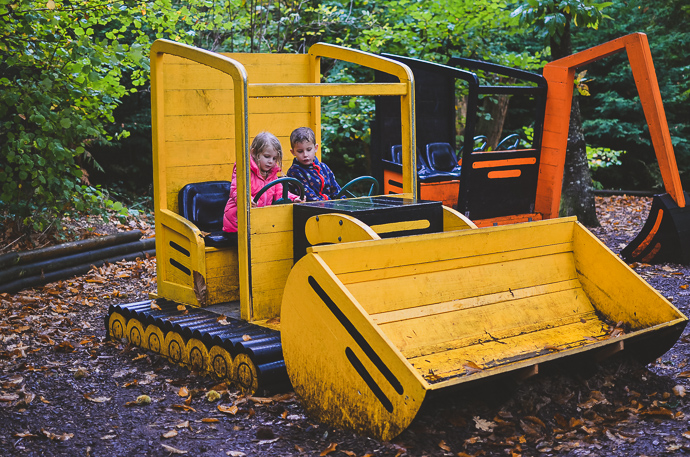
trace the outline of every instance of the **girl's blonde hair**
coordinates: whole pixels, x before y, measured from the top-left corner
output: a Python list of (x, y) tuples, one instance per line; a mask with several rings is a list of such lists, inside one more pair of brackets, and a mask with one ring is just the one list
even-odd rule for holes
[(258, 161), (259, 154), (265, 149), (270, 146), (277, 151), (278, 155), (277, 164), (282, 167), (282, 147), (280, 142), (276, 136), (271, 133), (266, 131), (263, 131), (256, 135), (252, 142), (250, 149), (250, 154), (255, 161)]

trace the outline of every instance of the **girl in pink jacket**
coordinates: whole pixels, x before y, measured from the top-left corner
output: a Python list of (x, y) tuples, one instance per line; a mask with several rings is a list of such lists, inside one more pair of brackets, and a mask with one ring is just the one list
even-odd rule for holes
[[(253, 141), (250, 148), (250, 175), (251, 195), (253, 199), (260, 189), (270, 182), (276, 179), (281, 171), (282, 155), (282, 148), (280, 142), (273, 134), (264, 131), (258, 134)], [(233, 170), (229, 199), (224, 210), (223, 232), (237, 232), (237, 189), (236, 164)], [(252, 200), (252, 206), (260, 207), (269, 205), (282, 196), (282, 184), (277, 184), (266, 191), (255, 205)], [(288, 192), (289, 199), (294, 202), (302, 202), (298, 196)]]

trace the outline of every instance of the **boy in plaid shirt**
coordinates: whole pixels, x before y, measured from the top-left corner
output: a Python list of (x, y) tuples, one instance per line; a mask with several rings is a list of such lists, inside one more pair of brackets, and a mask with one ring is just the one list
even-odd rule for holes
[(326, 164), (317, 160), (316, 155), (319, 145), (315, 143), (315, 135), (312, 129), (304, 126), (293, 131), (290, 137), (291, 147), (291, 152), (295, 157), (291, 166), (287, 172), (287, 176), (295, 178), (301, 181), (305, 186), (305, 197), (307, 201), (321, 201), (334, 199), (341, 188), (336, 181), (332, 172)]

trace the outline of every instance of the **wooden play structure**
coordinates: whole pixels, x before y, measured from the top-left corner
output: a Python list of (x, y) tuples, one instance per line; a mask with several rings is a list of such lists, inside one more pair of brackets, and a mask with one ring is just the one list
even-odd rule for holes
[[(597, 360), (627, 348), (635, 356), (649, 361), (669, 349), (680, 335), (688, 319), (571, 217), (479, 229), (465, 216), (439, 202), (418, 199), (413, 72), (404, 63), (338, 46), (316, 44), (305, 55), (219, 54), (160, 39), (152, 47), (151, 55), (158, 290), (153, 300), (112, 306), (106, 321), (109, 337), (122, 338), (200, 372), (209, 372), (252, 392), (288, 378), (307, 411), (318, 420), (388, 441), (408, 426), (426, 398), (497, 376), (528, 376), (538, 373), (540, 365), (578, 358)], [(289, 132), (299, 126), (310, 126), (320, 138), (320, 96), (391, 96), (400, 102), (402, 193), (252, 208), (249, 191), (249, 139), (266, 128), (278, 136), (287, 150)], [(395, 76), (387, 83), (326, 84), (319, 81), (322, 57), (343, 60)], [(237, 163), (238, 231), (236, 238), (219, 232), (229, 176)]]
[[(545, 65), (543, 76), (491, 63), (453, 57), (444, 65), (401, 56), (385, 55), (409, 66), (415, 76), (418, 152), (419, 198), (439, 200), (463, 213), (480, 227), (551, 218), (558, 216), (571, 103), (576, 69), (621, 51), (627, 52), (667, 194), (655, 196), (651, 213), (643, 230), (621, 253), (629, 261), (690, 263), (690, 211), (685, 208), (687, 193), (683, 192), (646, 34), (634, 33)], [(504, 142), (491, 152), (475, 146), (479, 97), (483, 95), (530, 96), (532, 111), (523, 121), (525, 126), (532, 126), (534, 134), (531, 147), (524, 150), (512, 142)], [(377, 118), (372, 130), (373, 149), (383, 167), (376, 175), (382, 178), (385, 194), (400, 193), (400, 161), (393, 153), (400, 134), (396, 101), (381, 97), (377, 101)], [(456, 81), (463, 81), (467, 88), (463, 144), (456, 146)], [(478, 71), (489, 73), (514, 82), (507, 85), (484, 85), (479, 82)], [(441, 168), (432, 163), (436, 154), (451, 157)], [(376, 80), (387, 81), (389, 77), (379, 72)], [(440, 144), (445, 145), (444, 154), (436, 152)]]

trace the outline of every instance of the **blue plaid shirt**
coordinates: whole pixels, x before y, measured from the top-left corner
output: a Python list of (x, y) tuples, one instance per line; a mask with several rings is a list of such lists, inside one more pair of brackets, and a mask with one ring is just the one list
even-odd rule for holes
[(325, 163), (321, 162), (315, 157), (312, 166), (303, 166), (296, 158), (287, 172), (287, 176), (295, 178), (301, 181), (305, 186), (305, 196), (307, 201), (321, 201), (334, 199), (336, 195), (341, 189), (329, 167)]

